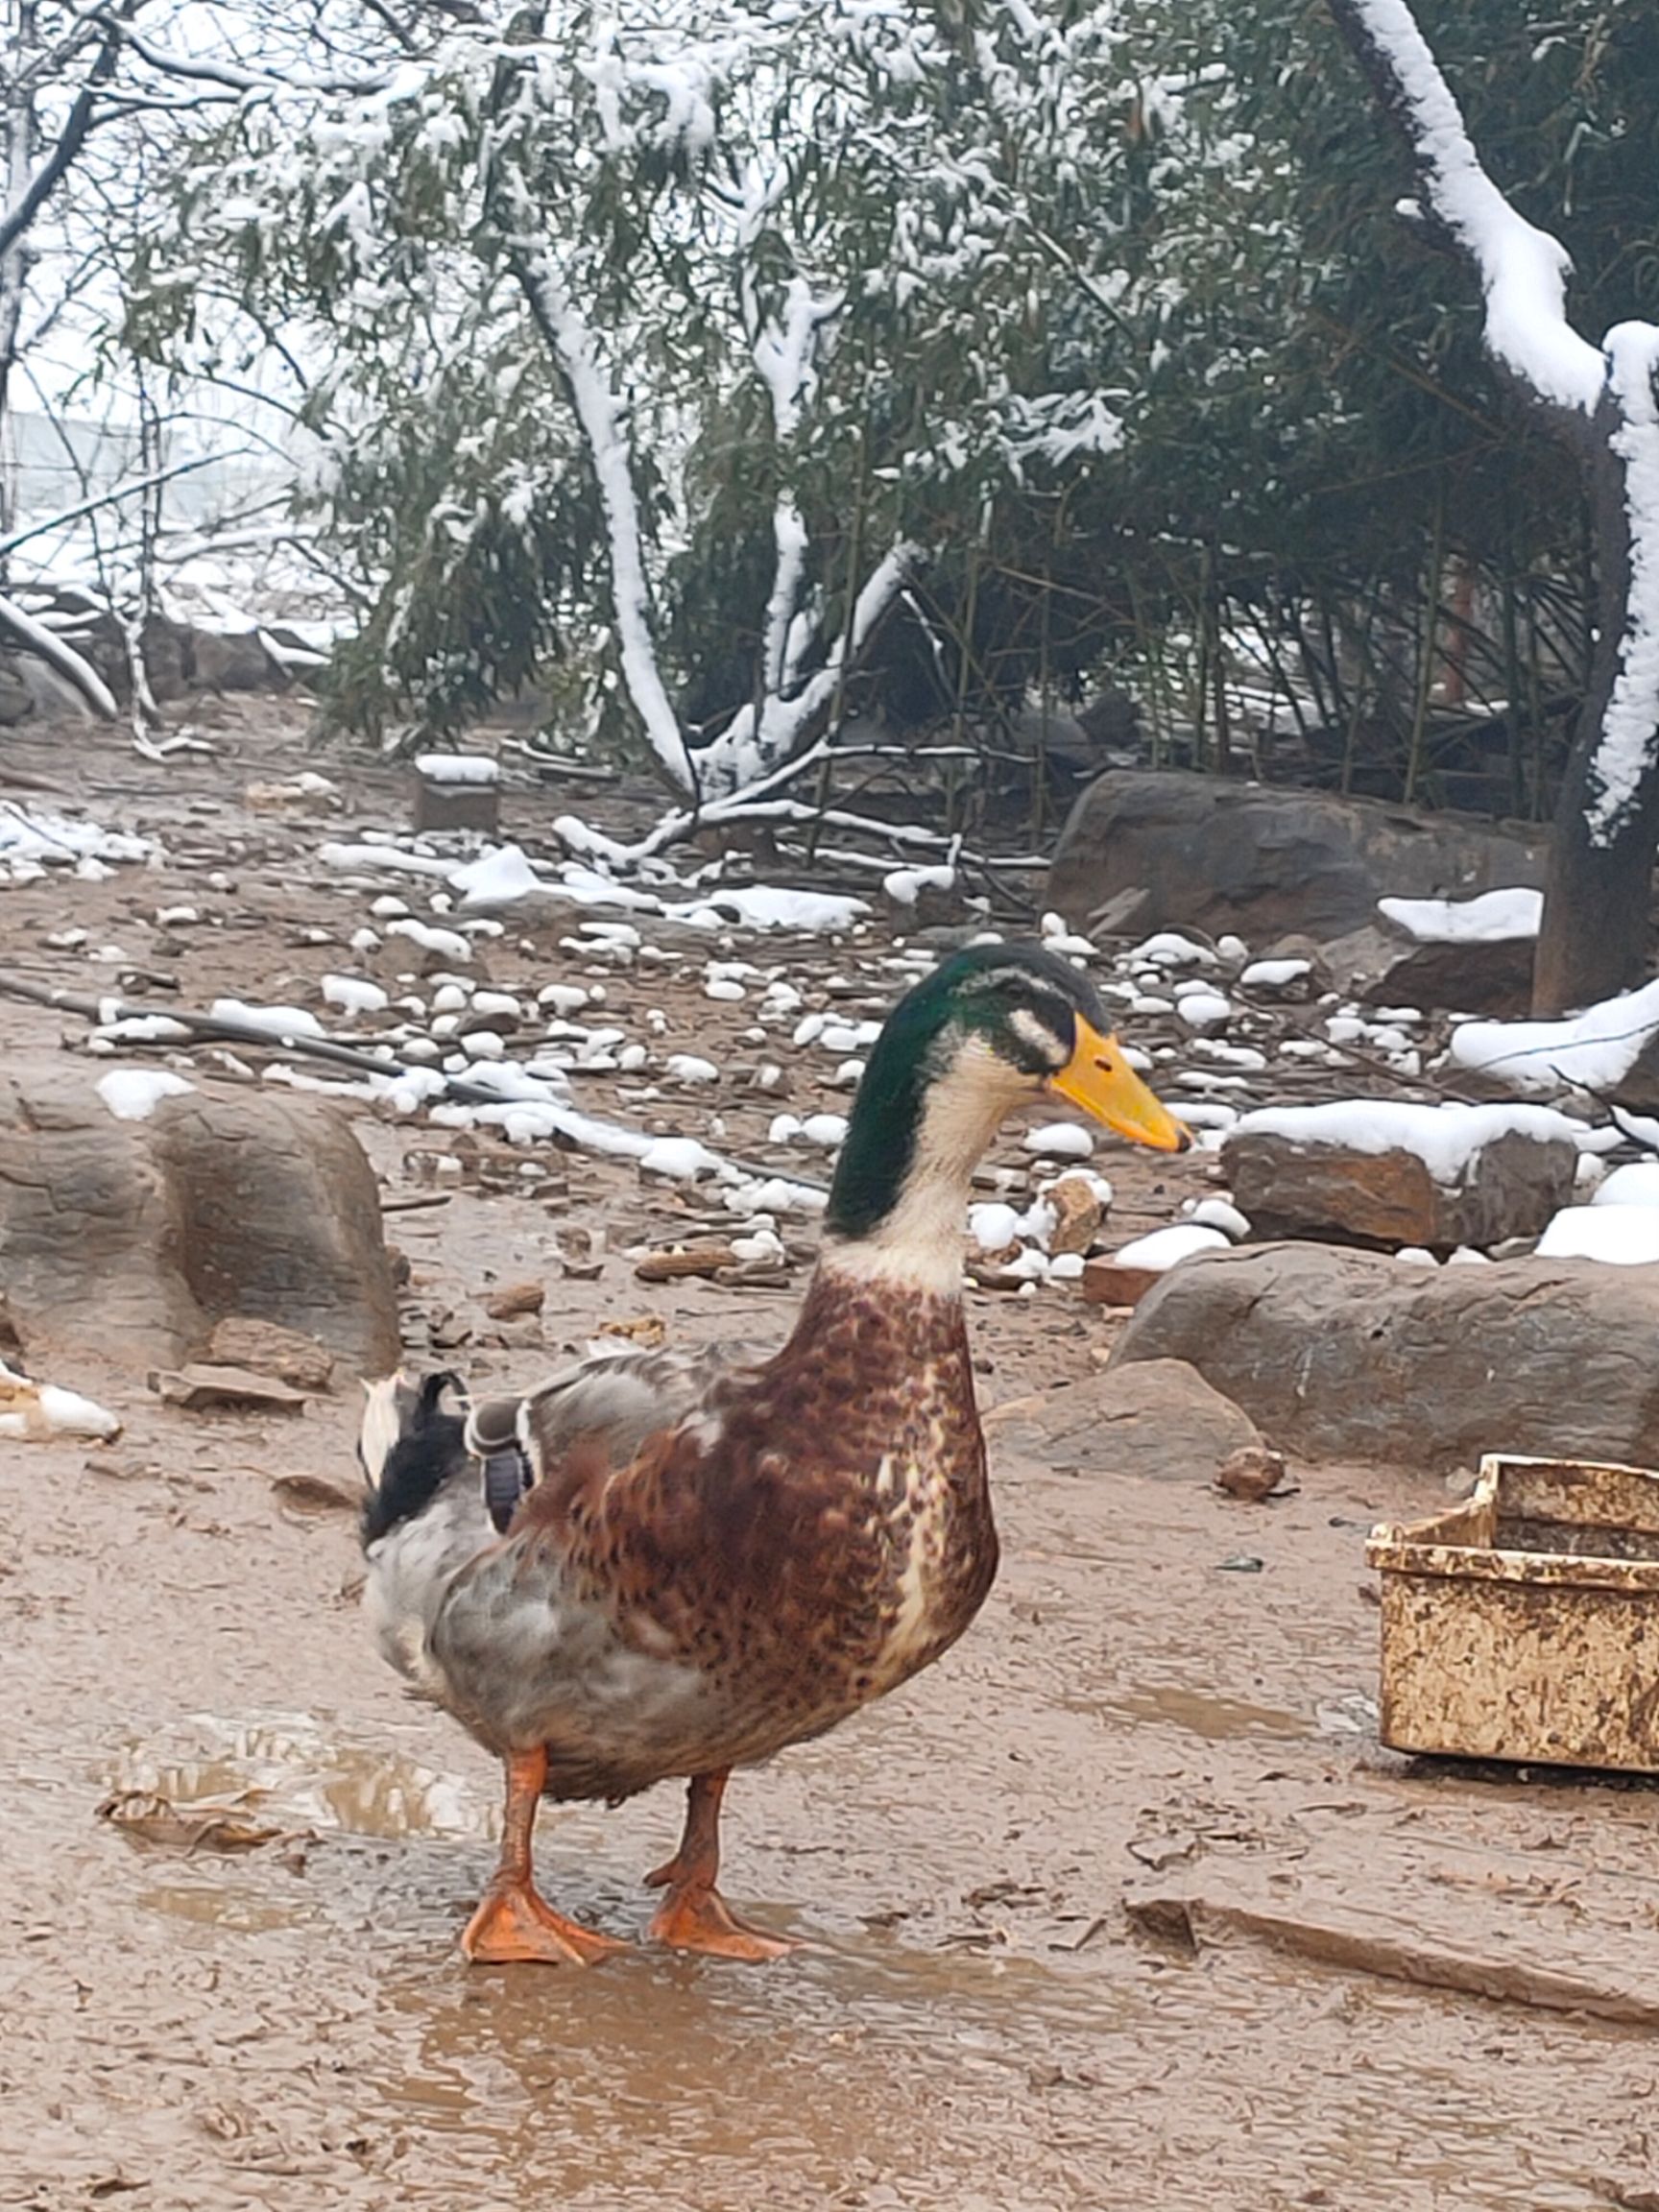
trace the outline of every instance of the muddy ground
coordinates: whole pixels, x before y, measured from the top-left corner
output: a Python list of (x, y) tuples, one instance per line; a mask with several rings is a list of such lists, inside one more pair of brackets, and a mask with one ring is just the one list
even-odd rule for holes
[[(454, 1942), (492, 1860), (496, 1777), (443, 1717), (407, 1701), (364, 1637), (351, 1513), (282, 1477), (351, 1488), (352, 1389), (294, 1417), (183, 1414), (84, 1358), (57, 1371), (116, 1405), (129, 1424), (117, 1445), (0, 1445), (0, 2204), (48, 2212), (116, 2202), (163, 2212), (413, 2206), (437, 2212), (853, 2207), (1021, 2212), (1101, 2207), (1576, 2208), (1659, 2205), (1649, 2118), (1659, 2056), (1659, 1798), (1646, 1789), (1408, 1766), (1375, 1746), (1377, 1614), (1361, 1545), (1373, 1518), (1436, 1506), (1441, 1489), (1410, 1472), (1301, 1467), (1294, 1496), (1248, 1507), (1190, 1480), (1113, 1479), (996, 1454), (1004, 1571), (974, 1631), (928, 1676), (839, 1732), (735, 1784), (728, 1826), (730, 1893), (812, 1947), (759, 1970), (635, 1953), (589, 1974), (466, 1969)], [(219, 760), (147, 767), (102, 734), (8, 744), (9, 768), (109, 822), (163, 835), (175, 863), (100, 882), (0, 888), (6, 964), (85, 991), (89, 967), (41, 944), (67, 921), (180, 978), (180, 997), (286, 999), (340, 956), (302, 932), (348, 934), (361, 914), (305, 857), (334, 822), (247, 810), (243, 787), (278, 767), (270, 717), (221, 709)], [(439, 1206), (421, 1154), (453, 1140), (359, 1115), (411, 1272), (408, 1326), (417, 1358), (436, 1329), (479, 1380), (522, 1379), (602, 1319), (656, 1315), (676, 1340), (781, 1334), (798, 1290), (640, 1286), (621, 1249), (704, 1210), (622, 1165), (562, 1153), (524, 1196), (482, 1190), (475, 1159)], [(548, 1809), (538, 1831), (542, 1885), (558, 1904), (620, 1935), (639, 1932), (680, 1807), (665, 1790), (615, 1811)], [(987, 1405), (1088, 1375), (1114, 1325), (1059, 1287), (970, 1301)], [(110, 1793), (133, 1789), (189, 1807), (236, 1801), (276, 1839), (242, 1852), (143, 1839), (97, 1816)], [(734, 1058), (742, 1018), (670, 975), (609, 978), (618, 1009), (660, 1003), (685, 1046)], [(1120, 1235), (1166, 1220), (1207, 1171), (1112, 1153)], [(494, 1342), (477, 1301), (492, 1282), (537, 1274), (550, 1286), (538, 1342)], [(0, 999), (7, 1064), (49, 1072), (82, 1025)], [(397, 778), (327, 756), (353, 816), (395, 818)], [(496, 982), (557, 978), (574, 960), (552, 937), (491, 953)], [(609, 1233), (597, 1280), (563, 1276), (556, 1246), (573, 1225)], [(181, 901), (225, 911), (226, 925), (156, 945), (155, 911)], [(776, 1100), (721, 1099), (733, 1151), (757, 1141)], [(845, 1108), (799, 1066), (788, 1106)], [(513, 797), (515, 828), (574, 798)]]

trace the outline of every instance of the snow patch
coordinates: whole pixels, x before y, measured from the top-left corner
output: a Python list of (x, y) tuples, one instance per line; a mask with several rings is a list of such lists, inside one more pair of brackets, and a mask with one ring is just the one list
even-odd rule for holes
[(1620, 1265), (1659, 1263), (1659, 1209), (1650, 1203), (1631, 1204), (1612, 1203), (1567, 1208), (1554, 1214), (1535, 1247), (1539, 1258), (1583, 1259)]
[(265, 1006), (248, 1003), (233, 998), (221, 998), (212, 1001), (208, 1011), (210, 1020), (232, 1022), (262, 1031), (281, 1043), (297, 1037), (323, 1039), (326, 1033), (316, 1016), (304, 1009), (287, 1006)]
[(506, 904), (546, 889), (522, 849), (515, 843), (491, 849), (475, 859), (451, 870), (446, 878), (451, 888), (460, 893), (463, 910)]
[(14, 880), (32, 880), (49, 866), (72, 868), (91, 862), (142, 862), (156, 850), (143, 838), (103, 829), (93, 822), (78, 821), (9, 801), (0, 803), (0, 878), (9, 876)]
[(1193, 1221), (1169, 1225), (1132, 1241), (1110, 1256), (1115, 1263), (1159, 1273), (1204, 1252), (1231, 1249), (1230, 1238), (1219, 1229)]
[(1543, 892), (1536, 889), (1514, 887), (1494, 890), (1467, 900), (1380, 898), (1378, 911), (1419, 943), (1442, 944), (1491, 943), (1536, 937), (1542, 921)]
[(1470, 1021), (1459, 1025), (1452, 1035), (1448, 1055), (1455, 1065), (1494, 1075), (1516, 1091), (1548, 1094), (1573, 1084), (1597, 1093), (1612, 1089), (1629, 1070), (1659, 1028), (1659, 979), (1635, 991), (1599, 1003), (1575, 1016), (1556, 1021)]
[(173, 1071), (137, 1069), (116, 1069), (100, 1078), (95, 1088), (111, 1115), (119, 1120), (147, 1120), (163, 1098), (193, 1093), (197, 1086)]
[(1073, 1122), (1058, 1122), (1028, 1130), (1022, 1138), (1023, 1150), (1041, 1157), (1083, 1160), (1093, 1156), (1095, 1142), (1088, 1130)]

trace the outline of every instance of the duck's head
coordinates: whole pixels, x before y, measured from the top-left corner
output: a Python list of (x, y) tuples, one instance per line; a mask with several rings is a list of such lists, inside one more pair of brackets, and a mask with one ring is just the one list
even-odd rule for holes
[(1108, 1127), (1138, 1143), (1171, 1152), (1187, 1148), (1191, 1137), (1130, 1068), (1090, 980), (1067, 961), (1040, 946), (999, 944), (969, 948), (949, 958), (899, 1001), (871, 1051), (839, 1163), (825, 1222), (830, 1238), (919, 1247), (925, 1237), (938, 1243), (947, 1232), (958, 1256), (963, 1196), (974, 1168), (999, 1122), (1015, 1108), (1049, 1093), (1080, 1106)]

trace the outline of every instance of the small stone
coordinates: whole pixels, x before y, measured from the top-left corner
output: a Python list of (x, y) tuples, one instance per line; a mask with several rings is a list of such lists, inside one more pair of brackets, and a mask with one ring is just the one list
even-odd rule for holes
[(1087, 1254), (1101, 1227), (1106, 1208), (1091, 1183), (1083, 1176), (1064, 1176), (1044, 1194), (1056, 1214), (1056, 1225), (1047, 1242), (1051, 1258), (1070, 1254)]
[(538, 1280), (524, 1280), (519, 1282), (503, 1286), (486, 1295), (482, 1302), (485, 1312), (493, 1319), (503, 1321), (541, 1313), (545, 1304), (545, 1286)]
[(1214, 1479), (1216, 1487), (1231, 1496), (1246, 1502), (1259, 1503), (1270, 1498), (1283, 1484), (1286, 1473), (1286, 1461), (1283, 1455), (1263, 1445), (1246, 1445), (1230, 1454), (1217, 1468)]

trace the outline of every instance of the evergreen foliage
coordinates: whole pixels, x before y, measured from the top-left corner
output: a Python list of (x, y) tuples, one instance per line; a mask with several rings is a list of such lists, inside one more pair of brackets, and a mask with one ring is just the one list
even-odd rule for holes
[[(239, 342), (248, 315), (285, 334), (324, 460), (307, 496), (328, 516), (373, 612), (336, 671), (339, 709), (369, 725), (411, 705), (423, 728), (449, 730), (497, 693), (560, 669), (588, 702), (587, 738), (627, 747), (649, 726), (618, 612), (617, 517), (603, 465), (620, 466), (637, 510), (639, 626), (704, 775), (739, 779), (803, 746), (854, 691), (902, 724), (1010, 718), (1031, 685), (1058, 694), (1117, 672), (1142, 700), (1160, 752), (1224, 764), (1238, 742), (1226, 699), (1243, 676), (1280, 693), (1312, 772), (1346, 784), (1547, 811), (1564, 702), (1581, 676), (1590, 609), (1586, 521), (1572, 469), (1497, 385), (1466, 269), (1394, 207), (1409, 174), (1323, 11), (1168, 0), (944, 0), (904, 10), (757, 0), (638, 0), (617, 12), (487, 11), (405, 58), (376, 92), (255, 103), (201, 141), (139, 270), (133, 329), (157, 356), (209, 362)], [(1659, 310), (1659, 28), (1645, 10), (1596, 0), (1517, 10), (1509, 0), (1428, 0), (1417, 12), (1497, 180), (1575, 253), (1589, 325)], [(861, 657), (846, 645), (854, 605), (891, 561)], [(1498, 757), (1470, 739), (1493, 701)]]

